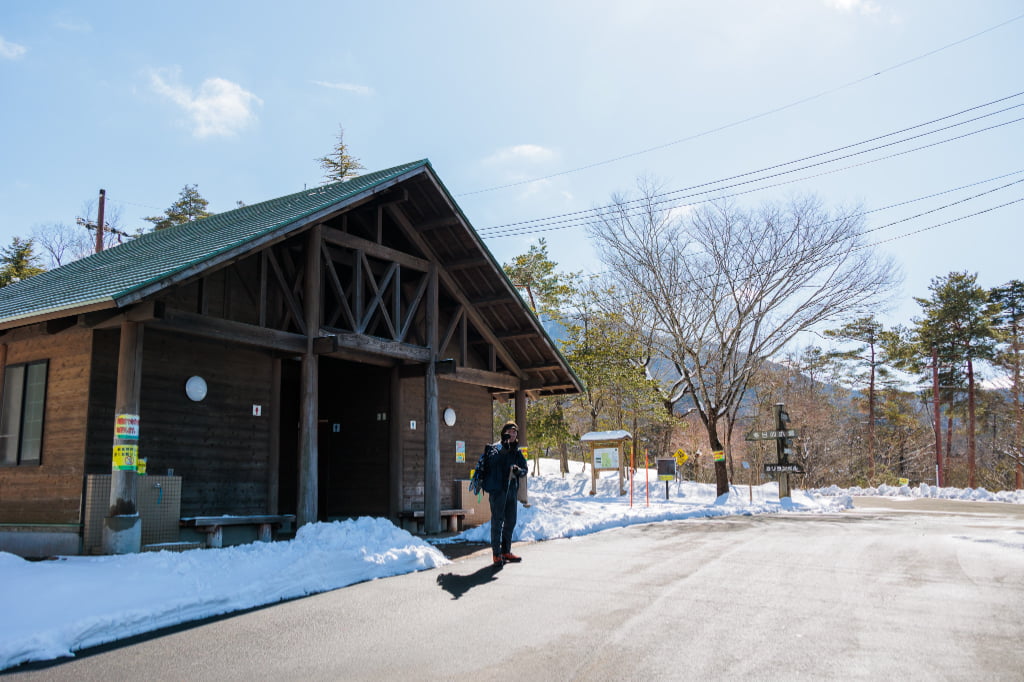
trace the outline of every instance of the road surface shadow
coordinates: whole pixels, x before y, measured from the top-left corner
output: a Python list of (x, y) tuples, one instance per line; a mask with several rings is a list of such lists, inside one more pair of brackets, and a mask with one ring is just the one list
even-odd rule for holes
[(436, 582), (443, 589), (452, 595), (452, 600), (457, 600), (472, 588), (486, 584), (495, 580), (502, 567), (502, 564), (489, 564), (468, 575), (460, 575), (452, 573), (446, 573), (438, 576)]

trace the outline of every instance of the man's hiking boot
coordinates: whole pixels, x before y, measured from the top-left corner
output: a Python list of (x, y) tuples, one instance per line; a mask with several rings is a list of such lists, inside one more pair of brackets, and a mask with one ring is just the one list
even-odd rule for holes
[(502, 554), (501, 559), (506, 563), (518, 563), (522, 561), (522, 558), (509, 552)]
[(497, 555), (493, 555), (493, 565), (497, 567), (502, 566), (505, 562), (503, 556)]

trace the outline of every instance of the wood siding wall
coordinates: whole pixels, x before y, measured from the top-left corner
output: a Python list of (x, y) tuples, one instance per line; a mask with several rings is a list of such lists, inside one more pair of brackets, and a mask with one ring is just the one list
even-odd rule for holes
[(49, 360), (41, 460), (39, 465), (0, 467), (0, 523), (80, 523), (83, 488), (85, 427), (89, 396), (91, 331), (73, 327), (60, 333), (51, 335), (20, 329), (7, 343), (7, 365), (44, 360)]
[[(467, 478), (487, 443), (492, 441), (492, 410), (490, 393), (486, 388), (440, 379), (439, 384), (439, 411), (442, 416), (440, 428), (441, 476), (441, 508), (451, 508), (454, 503), (454, 480)], [(424, 509), (424, 383), (422, 378), (402, 379), (402, 414), (400, 415), (401, 449), (403, 460), (401, 509)], [(452, 407), (457, 413), (456, 425), (448, 427), (443, 421), (443, 412), (448, 407)], [(455, 442), (459, 440), (466, 442), (466, 462), (456, 462)], [(418, 422), (415, 431), (410, 428), (410, 420)]]
[[(143, 377), (141, 391), (139, 455), (146, 458), (149, 472), (163, 475), (170, 469), (183, 478), (181, 512), (183, 516), (266, 513), (271, 418), (275, 418), (276, 397), (272, 396), (272, 357), (258, 350), (145, 328), (143, 339)], [(94, 359), (93, 404), (90, 417), (89, 473), (109, 473), (113, 429), (114, 391), (119, 333), (97, 333)], [(208, 395), (202, 402), (193, 402), (184, 394), (185, 381), (195, 374), (207, 381)], [(253, 416), (253, 405), (261, 405), (262, 416)]]

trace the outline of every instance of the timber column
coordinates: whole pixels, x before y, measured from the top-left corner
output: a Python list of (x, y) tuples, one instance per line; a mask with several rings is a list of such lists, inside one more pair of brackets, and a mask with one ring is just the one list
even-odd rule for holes
[(137, 474), (140, 395), (142, 368), (142, 324), (125, 320), (121, 325), (115, 408), (115, 418), (109, 512), (104, 520), (103, 537), (103, 549), (106, 554), (119, 554), (136, 553), (141, 550), (141, 523), (137, 507)]
[(303, 297), (305, 330), (307, 337), (307, 347), (301, 362), (301, 385), (298, 466), (298, 497), (296, 526), (318, 521), (318, 357), (314, 351), (314, 340), (319, 335), (321, 300), (321, 247), (322, 227), (318, 224), (309, 229), (306, 247), (306, 268)]
[(430, 262), (428, 274), (429, 279), (427, 293), (426, 321), (429, 352), (425, 375), (425, 414), (424, 519), (424, 530), (426, 534), (436, 534), (441, 532), (440, 467), (438, 385), (436, 371), (438, 336), (438, 272), (436, 263)]

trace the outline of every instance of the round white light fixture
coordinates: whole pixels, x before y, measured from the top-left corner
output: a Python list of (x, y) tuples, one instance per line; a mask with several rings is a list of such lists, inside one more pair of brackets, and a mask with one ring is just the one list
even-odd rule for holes
[(449, 407), (444, 410), (443, 417), (445, 424), (450, 427), (455, 425), (457, 416), (455, 410)]
[(201, 401), (207, 396), (207, 383), (201, 376), (192, 376), (186, 381), (185, 390), (187, 397), (191, 400), (197, 402)]

